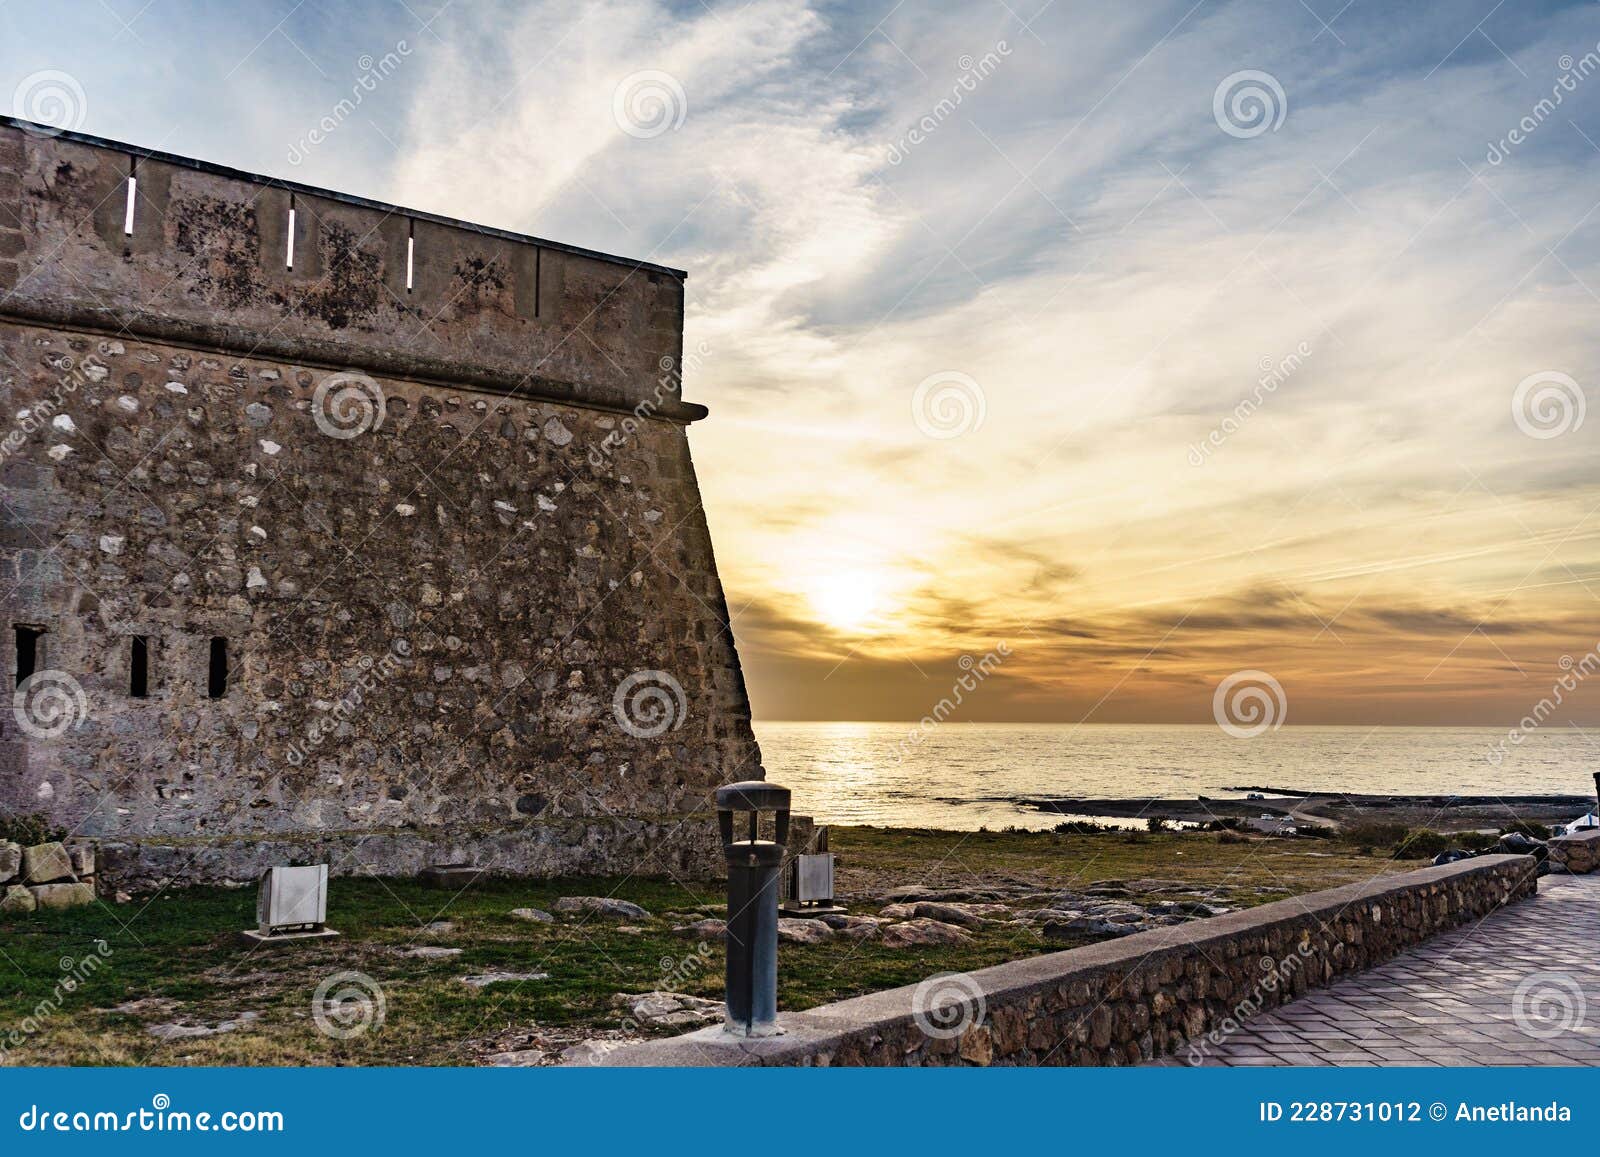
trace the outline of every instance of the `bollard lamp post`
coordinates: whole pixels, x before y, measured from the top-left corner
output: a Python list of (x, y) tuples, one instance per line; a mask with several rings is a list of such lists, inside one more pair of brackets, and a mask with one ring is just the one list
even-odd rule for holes
[[(725, 785), (716, 793), (719, 830), (728, 867), (728, 911), (726, 941), (726, 1032), (739, 1036), (759, 1037), (779, 1034), (776, 1002), (779, 878), (788, 834), (791, 791), (760, 779)], [(771, 840), (760, 840), (761, 812), (772, 812)], [(740, 815), (747, 816), (742, 832), (735, 829)]]

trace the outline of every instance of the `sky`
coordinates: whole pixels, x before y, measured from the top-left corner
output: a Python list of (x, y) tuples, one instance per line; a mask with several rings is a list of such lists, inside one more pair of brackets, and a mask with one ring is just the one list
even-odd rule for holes
[(279, 0), (204, 6), (137, 0), (0, 3), (0, 100), (25, 117), (56, 102), (82, 131), (687, 269), (685, 395), (712, 410), (689, 436), (757, 719), (919, 719), (966, 678), (958, 717), (984, 721), (1211, 722), (1220, 688), (1263, 687), (1283, 723), (1515, 724), (1566, 679), (1556, 723), (1600, 724), (1600, 689), (1583, 686), (1600, 644), (1600, 412), (1593, 415), (1600, 331), (1600, 6), (1469, 1), (1395, 6), (1370, 0), (1145, 3), (990, 0), (858, 4)]

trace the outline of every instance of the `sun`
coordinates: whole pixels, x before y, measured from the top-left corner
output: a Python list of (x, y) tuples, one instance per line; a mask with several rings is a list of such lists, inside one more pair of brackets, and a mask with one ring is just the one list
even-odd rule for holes
[(840, 630), (860, 630), (872, 621), (882, 602), (882, 582), (875, 576), (861, 572), (847, 572), (833, 575), (819, 576), (811, 585), (806, 595), (818, 615), (827, 625)]

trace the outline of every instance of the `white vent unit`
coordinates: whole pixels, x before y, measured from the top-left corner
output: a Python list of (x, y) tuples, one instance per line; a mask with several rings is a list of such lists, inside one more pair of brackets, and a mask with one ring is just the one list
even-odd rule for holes
[(328, 864), (310, 866), (270, 868), (262, 875), (257, 906), (258, 928), (244, 933), (246, 940), (253, 944), (277, 943), (337, 937), (338, 933), (326, 928)]
[(835, 856), (828, 851), (828, 828), (818, 827), (813, 845), (814, 852), (794, 855), (790, 860), (786, 903), (780, 909), (781, 914), (792, 917), (812, 917), (843, 914), (846, 909), (835, 904), (834, 897)]

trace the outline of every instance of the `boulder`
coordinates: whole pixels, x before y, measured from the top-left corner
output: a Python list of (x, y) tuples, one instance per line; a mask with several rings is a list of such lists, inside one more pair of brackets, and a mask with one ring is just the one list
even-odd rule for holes
[(493, 971), (485, 973), (466, 976), (459, 978), (461, 983), (476, 989), (481, 989), (491, 984), (507, 982), (521, 982), (548, 979), (548, 973), (541, 972), (523, 973), (504, 971)]
[(1076, 940), (1088, 936), (1120, 937), (1146, 930), (1146, 926), (1141, 923), (1110, 920), (1092, 916), (1080, 916), (1060, 921), (1051, 921), (1044, 924), (1042, 933), (1047, 939)]
[(913, 916), (930, 919), (974, 929), (982, 926), (986, 921), (983, 915), (977, 910), (978, 906), (966, 903), (946, 902), (919, 902), (914, 905)]
[(673, 935), (696, 940), (719, 940), (725, 937), (725, 921), (716, 919), (704, 919), (676, 926), (672, 929)]
[(901, 902), (887, 905), (881, 909), (879, 915), (885, 919), (898, 920), (913, 919), (916, 915), (917, 902)]
[(55, 883), (29, 886), (29, 890), (40, 910), (56, 910), (91, 904), (96, 900), (94, 890), (86, 884), (74, 883)]
[(75, 844), (67, 847), (72, 873), (79, 878), (95, 875), (96, 867), (96, 856), (94, 846), (86, 844)]
[(891, 922), (877, 917), (857, 916), (845, 916), (840, 924), (829, 924), (834, 928), (837, 935), (856, 940), (872, 938), (880, 935), (882, 928)]
[(17, 878), (21, 872), (22, 854), (22, 849), (20, 845), (7, 841), (0, 841), (0, 884)]
[(905, 922), (889, 924), (882, 928), (883, 943), (887, 946), (896, 948), (958, 944), (970, 941), (969, 934), (954, 925), (927, 918), (917, 918)]
[(548, 912), (534, 908), (518, 908), (512, 910), (507, 914), (512, 918), (528, 922), (549, 923), (554, 921), (554, 916)]
[(485, 1064), (494, 1067), (530, 1067), (542, 1064), (548, 1054), (538, 1049), (522, 1049), (493, 1054), (486, 1058)]
[(27, 887), (20, 885), (10, 885), (5, 888), (3, 897), (0, 897), (0, 913), (24, 913), (36, 911), (37, 903), (32, 893)]
[(555, 904), (555, 911), (563, 913), (583, 913), (616, 919), (650, 919), (650, 913), (640, 906), (627, 901), (609, 897), (587, 896), (561, 897)]
[(402, 955), (411, 958), (429, 960), (446, 959), (461, 955), (463, 950), (459, 948), (455, 948), (423, 945), (409, 948), (402, 951)]
[(778, 922), (778, 939), (782, 942), (798, 944), (817, 944), (832, 939), (834, 930), (820, 920), (806, 919), (790, 919), (780, 918)]
[(608, 1054), (616, 1049), (635, 1042), (631, 1040), (590, 1039), (568, 1047), (560, 1053), (560, 1061), (566, 1065), (595, 1065), (600, 1063)]
[(64, 881), (73, 881), (75, 877), (70, 857), (64, 845), (58, 842), (50, 842), (25, 848), (22, 854), (22, 870), (25, 883), (43, 885)]
[(674, 992), (654, 991), (641, 994), (615, 994), (612, 1006), (626, 1009), (630, 1018), (640, 1025), (679, 1028), (722, 1021), (726, 1014), (724, 1002)]

